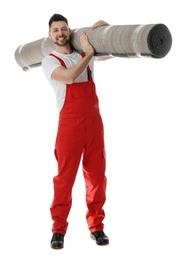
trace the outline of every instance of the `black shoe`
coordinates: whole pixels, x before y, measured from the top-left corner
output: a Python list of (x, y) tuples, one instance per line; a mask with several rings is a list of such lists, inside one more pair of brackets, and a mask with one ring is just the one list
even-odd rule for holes
[(109, 239), (105, 234), (103, 231), (94, 231), (96, 232), (92, 232), (90, 235), (90, 237), (94, 240), (96, 240), (96, 244), (99, 245), (108, 245), (109, 243)]
[(51, 241), (51, 248), (56, 249), (62, 249), (64, 246), (64, 235), (59, 233), (53, 233), (53, 235)]

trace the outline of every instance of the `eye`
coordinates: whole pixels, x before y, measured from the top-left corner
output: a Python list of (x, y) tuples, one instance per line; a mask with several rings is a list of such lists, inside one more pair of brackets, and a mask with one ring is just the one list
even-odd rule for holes
[(67, 28), (62, 28), (62, 31), (67, 31)]

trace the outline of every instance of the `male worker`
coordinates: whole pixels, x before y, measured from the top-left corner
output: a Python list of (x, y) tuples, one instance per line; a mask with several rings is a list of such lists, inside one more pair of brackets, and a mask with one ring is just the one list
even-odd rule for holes
[[(82, 165), (86, 188), (86, 202), (88, 210), (86, 214), (86, 218), (90, 233), (90, 237), (95, 240), (97, 245), (105, 245), (109, 244), (109, 238), (105, 235), (103, 222), (105, 215), (103, 207), (106, 200), (106, 184), (107, 180), (105, 175), (106, 161), (103, 124), (99, 109), (99, 103), (95, 88), (93, 68), (95, 50), (89, 41), (85, 31), (80, 35), (80, 42), (83, 53), (80, 53), (74, 49), (71, 43), (71, 30), (65, 17), (59, 14), (54, 14), (49, 21), (49, 36), (55, 45), (55, 50), (43, 59), (42, 63), (42, 67), (46, 77), (56, 93), (56, 101), (59, 112), (59, 120), (55, 146), (55, 154), (58, 165), (58, 174), (53, 178), (54, 186), (54, 198), (50, 209), (53, 222), (52, 231), (51, 247), (54, 249), (60, 249), (64, 247), (64, 237), (66, 233), (68, 225), (67, 219), (72, 205), (72, 190), (80, 162), (82, 157)], [(92, 26), (93, 30), (100, 26), (109, 25), (105, 22), (100, 20)]]

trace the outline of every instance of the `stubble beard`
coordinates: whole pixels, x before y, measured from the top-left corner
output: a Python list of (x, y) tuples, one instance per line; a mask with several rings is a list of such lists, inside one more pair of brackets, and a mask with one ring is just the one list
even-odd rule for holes
[(70, 39), (67, 39), (66, 42), (61, 44), (56, 41), (56, 42), (53, 43), (55, 44), (62, 47), (62, 46), (66, 46), (66, 45), (70, 44)]

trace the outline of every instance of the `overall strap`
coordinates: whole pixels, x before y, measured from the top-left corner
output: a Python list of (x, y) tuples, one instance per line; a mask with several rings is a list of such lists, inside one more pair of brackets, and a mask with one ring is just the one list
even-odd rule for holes
[(67, 68), (66, 65), (62, 59), (55, 55), (51, 53), (49, 55), (54, 57), (59, 60), (62, 66), (66, 68)]
[[(92, 81), (92, 75), (89, 65), (87, 67), (88, 80), (91, 81)], [(85, 53), (83, 51), (81, 54), (82, 57), (85, 57)]]

